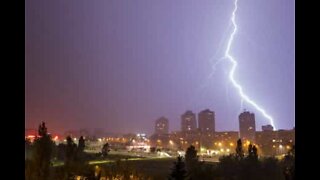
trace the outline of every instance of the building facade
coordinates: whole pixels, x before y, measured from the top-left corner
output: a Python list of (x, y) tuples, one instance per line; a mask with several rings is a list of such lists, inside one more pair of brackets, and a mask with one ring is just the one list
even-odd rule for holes
[(181, 131), (183, 132), (187, 132), (196, 131), (197, 127), (196, 119), (196, 115), (191, 111), (186, 111), (185, 113), (181, 115)]
[(209, 110), (210, 109), (208, 109), (201, 111), (198, 115), (198, 126), (200, 131), (203, 132), (215, 132), (215, 114), (214, 112)]
[(255, 142), (255, 134), (256, 130), (255, 121), (255, 117), (254, 113), (251, 113), (247, 111), (245, 111), (239, 115), (239, 129), (240, 137), (243, 141), (244, 142), (248, 141), (253, 142)]
[(160, 118), (156, 120), (155, 125), (155, 134), (168, 134), (169, 132), (169, 123), (168, 119), (164, 117), (160, 117)]
[(273, 131), (273, 129), (274, 129), (272, 125), (265, 125), (263, 126), (262, 127), (262, 131)]

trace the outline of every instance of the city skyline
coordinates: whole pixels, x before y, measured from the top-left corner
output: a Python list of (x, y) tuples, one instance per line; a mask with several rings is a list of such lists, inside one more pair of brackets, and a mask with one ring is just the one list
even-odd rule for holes
[[(36, 128), (41, 121), (45, 121), (52, 131), (63, 132), (72, 129), (87, 129), (103, 128), (108, 132), (140, 132), (153, 133), (155, 119), (165, 115), (169, 120), (170, 130), (180, 130), (180, 114), (189, 109), (197, 113), (206, 108), (212, 109), (215, 113), (215, 131), (238, 130), (238, 116), (241, 111), (241, 101), (235, 89), (231, 86), (226, 74), (229, 68), (228, 62), (216, 65), (216, 71), (212, 72), (211, 64), (216, 62), (221, 56), (226, 45), (226, 39), (230, 33), (230, 13), (233, 8), (233, 1), (205, 1), (194, 4), (190, 1), (166, 1), (150, 3), (148, 1), (132, 2), (121, 1), (115, 2), (84, 2), (75, 4), (70, 2), (60, 1), (45, 2), (39, 1), (26, 1), (26, 37), (25, 41), (26, 85), (26, 111), (25, 118), (26, 128)], [(237, 23), (240, 28), (231, 51), (239, 62), (237, 73), (237, 81), (241, 82), (246, 91), (273, 116), (277, 129), (293, 129), (294, 122), (294, 1), (275, 1), (258, 2), (250, 0), (238, 2)], [(244, 107), (256, 115), (256, 126), (260, 129), (262, 125), (268, 125), (268, 121), (250, 106), (244, 103)]]
[[(186, 110), (185, 112), (180, 115), (180, 127), (177, 129), (170, 129), (170, 120), (166, 116), (162, 116), (154, 120), (153, 130), (147, 133), (147, 135), (160, 134), (168, 134), (176, 132), (184, 132), (184, 133), (197, 131), (204, 132), (213, 132), (211, 133), (220, 132), (238, 132), (241, 138), (241, 131), (245, 131), (246, 127), (251, 125), (247, 125), (241, 124), (241, 119), (247, 121), (248, 119), (253, 126), (253, 132), (264, 131), (290, 130), (295, 129), (295, 127), (284, 129), (280, 129), (274, 130), (273, 126), (269, 124), (262, 125), (261, 127), (256, 127), (255, 114), (245, 109), (239, 114), (238, 119), (238, 129), (233, 129), (215, 130), (216, 122), (215, 115), (215, 111), (211, 111), (211, 110), (207, 108), (199, 112), (194, 112), (190, 110)], [(86, 131), (87, 135), (97, 135), (96, 132), (99, 131), (99, 138), (103, 134), (135, 134), (146, 133), (146, 131), (142, 130), (134, 132), (109, 132), (100, 127), (101, 128), (95, 128), (91, 129), (86, 128), (78, 129), (69, 129), (63, 132), (53, 132), (56, 134), (60, 134), (60, 135), (72, 132), (83, 134), (82, 131)], [(26, 130), (35, 132), (31, 134), (36, 134), (36, 128), (28, 128), (26, 126)], [(190, 124), (193, 126), (192, 129), (188, 128)], [(189, 122), (185, 123), (186, 119), (188, 121), (192, 120), (193, 122)], [(202, 120), (206, 120), (205, 122)]]

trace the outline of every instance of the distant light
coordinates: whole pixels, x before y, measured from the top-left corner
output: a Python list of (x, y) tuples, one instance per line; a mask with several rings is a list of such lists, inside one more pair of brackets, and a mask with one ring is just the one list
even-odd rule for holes
[(230, 146), (233, 146), (235, 144), (231, 143), (230, 142)]
[(230, 149), (228, 149), (225, 151), (230, 152)]
[(250, 141), (248, 139), (246, 143), (247, 143), (248, 146), (250, 143)]
[(222, 143), (220, 142), (217, 144), (220, 146), (222, 146)]
[(283, 148), (283, 147), (280, 143), (279, 148)]

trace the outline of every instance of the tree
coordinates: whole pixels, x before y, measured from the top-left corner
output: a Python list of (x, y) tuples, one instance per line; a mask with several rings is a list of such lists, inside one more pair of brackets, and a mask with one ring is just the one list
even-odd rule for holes
[(236, 156), (238, 159), (242, 159), (244, 156), (244, 152), (243, 151), (241, 139), (240, 138), (237, 142), (236, 152)]
[(284, 180), (284, 177), (282, 173), (279, 161), (275, 158), (273, 157), (269, 157), (267, 158), (262, 159), (261, 165), (261, 169), (258, 171), (262, 173), (261, 174), (259, 179), (266, 180), (273, 179), (280, 180)]
[(288, 151), (286, 155), (282, 161), (283, 171), (284, 176), (285, 174), (285, 179), (288, 180), (296, 179), (295, 178), (295, 146), (293, 145), (291, 149)]
[(67, 141), (67, 145), (63, 148), (65, 148), (65, 176), (68, 178), (73, 177), (71, 176), (75, 174), (78, 175), (83, 175), (88, 174), (88, 169), (89, 167), (87, 162), (84, 157), (84, 153), (83, 151), (84, 147), (84, 143), (83, 138), (80, 138), (79, 141), (79, 146), (78, 146), (75, 144), (70, 136), (69, 135), (66, 139)]
[(175, 161), (174, 164), (174, 168), (173, 168), (171, 173), (169, 179), (176, 180), (184, 180), (186, 177), (185, 163), (182, 161), (182, 157), (178, 155), (176, 163)]
[(79, 139), (78, 144), (78, 150), (81, 152), (83, 152), (85, 147), (85, 141), (82, 135)]
[(248, 158), (256, 160), (258, 159), (258, 155), (256, 146), (251, 144), (249, 144), (248, 149)]
[(186, 169), (188, 173), (188, 176), (192, 179), (198, 178), (196, 176), (201, 170), (201, 165), (199, 163), (198, 159), (197, 152), (194, 146), (191, 145), (187, 150), (185, 155)]
[(248, 155), (250, 158), (253, 154), (253, 147), (251, 143), (250, 143), (248, 147)]
[(42, 122), (39, 126), (38, 131), (38, 135), (41, 136), (46, 136), (47, 134), (47, 129), (45, 125), (45, 122)]
[(226, 179), (234, 179), (238, 176), (240, 169), (240, 161), (243, 160), (237, 157), (239, 156), (232, 154), (231, 154), (227, 156), (223, 156), (219, 158), (218, 169), (218, 173), (219, 171), (220, 176)]
[(258, 157), (258, 150), (254, 144), (252, 151), (254, 157)]
[(256, 145), (249, 144), (248, 149), (248, 154), (245, 158), (240, 160), (240, 165), (239, 178), (242, 179), (250, 180), (257, 179), (261, 178), (261, 162), (258, 160), (257, 149), (255, 146)]
[(44, 122), (42, 122), (39, 126), (38, 133), (40, 137), (36, 138), (33, 144), (32, 151), (33, 151), (31, 159), (27, 164), (29, 165), (28, 169), (33, 169), (33, 172), (25, 179), (45, 180), (49, 178), (49, 171), (51, 163), (51, 159), (53, 148), (55, 145), (50, 136), (47, 132), (47, 129)]
[(71, 137), (69, 136), (67, 136), (66, 141), (67, 139), (67, 144), (65, 148), (65, 166), (69, 167), (75, 159), (76, 147), (76, 146)]
[(110, 150), (109, 145), (107, 142), (106, 144), (104, 144), (101, 152), (102, 152), (103, 157), (106, 157), (108, 154)]
[(25, 141), (25, 159), (30, 159), (31, 158), (32, 144), (30, 140), (31, 139), (26, 138)]
[(66, 145), (61, 143), (57, 146), (57, 159), (65, 161), (66, 155)]

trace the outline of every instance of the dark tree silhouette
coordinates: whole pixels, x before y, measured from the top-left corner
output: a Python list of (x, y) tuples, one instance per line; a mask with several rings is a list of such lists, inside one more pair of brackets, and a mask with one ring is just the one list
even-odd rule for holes
[(174, 164), (174, 168), (173, 168), (169, 178), (171, 180), (184, 180), (186, 177), (185, 163), (182, 161), (182, 157), (178, 155), (176, 163), (175, 161)]
[(66, 141), (67, 139), (67, 144), (65, 148), (65, 166), (67, 167), (71, 166), (72, 162), (76, 161), (75, 160), (76, 149), (76, 145), (75, 144), (70, 136), (67, 136)]
[(33, 151), (31, 159), (28, 163), (29, 168), (27, 169), (33, 169), (32, 171), (26, 179), (43, 180), (45, 180), (49, 178), (49, 171), (51, 163), (51, 159), (53, 148), (55, 144), (54, 143), (51, 139), (50, 135), (47, 134), (47, 129), (44, 122), (42, 122), (39, 126), (38, 132), (40, 137), (36, 138), (33, 144), (32, 151)]
[(201, 168), (202, 168), (198, 160), (197, 152), (194, 146), (191, 145), (187, 150), (185, 156), (186, 168), (188, 175), (190, 179), (195, 179), (198, 173), (199, 174), (201, 172)]
[(243, 148), (242, 147), (242, 142), (240, 138), (237, 142), (236, 152), (236, 156), (238, 159), (242, 159), (244, 156)]
[(277, 180), (284, 180), (284, 177), (282, 173), (279, 161), (275, 158), (273, 157), (270, 157), (262, 159), (261, 165), (261, 169), (259, 171), (260, 175), (261, 174), (259, 179), (264, 180), (274, 179)]
[(218, 166), (218, 171), (221, 177), (232, 180), (232, 179), (236, 179), (237, 175), (238, 176), (240, 169), (240, 161), (243, 159), (238, 158), (237, 155), (231, 154), (232, 155), (224, 156), (223, 156), (219, 158), (219, 162), (217, 168)]
[(81, 152), (83, 152), (85, 147), (85, 141), (82, 135), (79, 139), (78, 146), (78, 150)]
[(47, 134), (47, 129), (45, 125), (45, 122), (42, 122), (39, 126), (38, 131), (38, 135), (41, 136), (46, 136)]
[(258, 158), (258, 154), (257, 149), (255, 145), (249, 144), (248, 149), (248, 158), (257, 160)]
[(102, 151), (102, 156), (105, 157), (107, 156), (110, 150), (109, 145), (107, 142), (105, 145), (104, 143), (101, 153)]
[(283, 169), (283, 173), (285, 177), (286, 180), (291, 180), (295, 179), (295, 146), (293, 145), (292, 147), (287, 153), (282, 162)]
[(61, 143), (57, 146), (57, 159), (65, 161), (66, 153), (66, 145)]
[(248, 147), (248, 155), (250, 158), (253, 154), (253, 147), (251, 143), (250, 143)]
[(196, 151), (195, 147), (191, 145), (187, 150), (185, 156), (186, 165), (187, 171), (191, 170), (196, 164), (198, 161), (197, 151)]
[(254, 145), (252, 149), (252, 153), (253, 157), (258, 158), (258, 150), (255, 145)]

